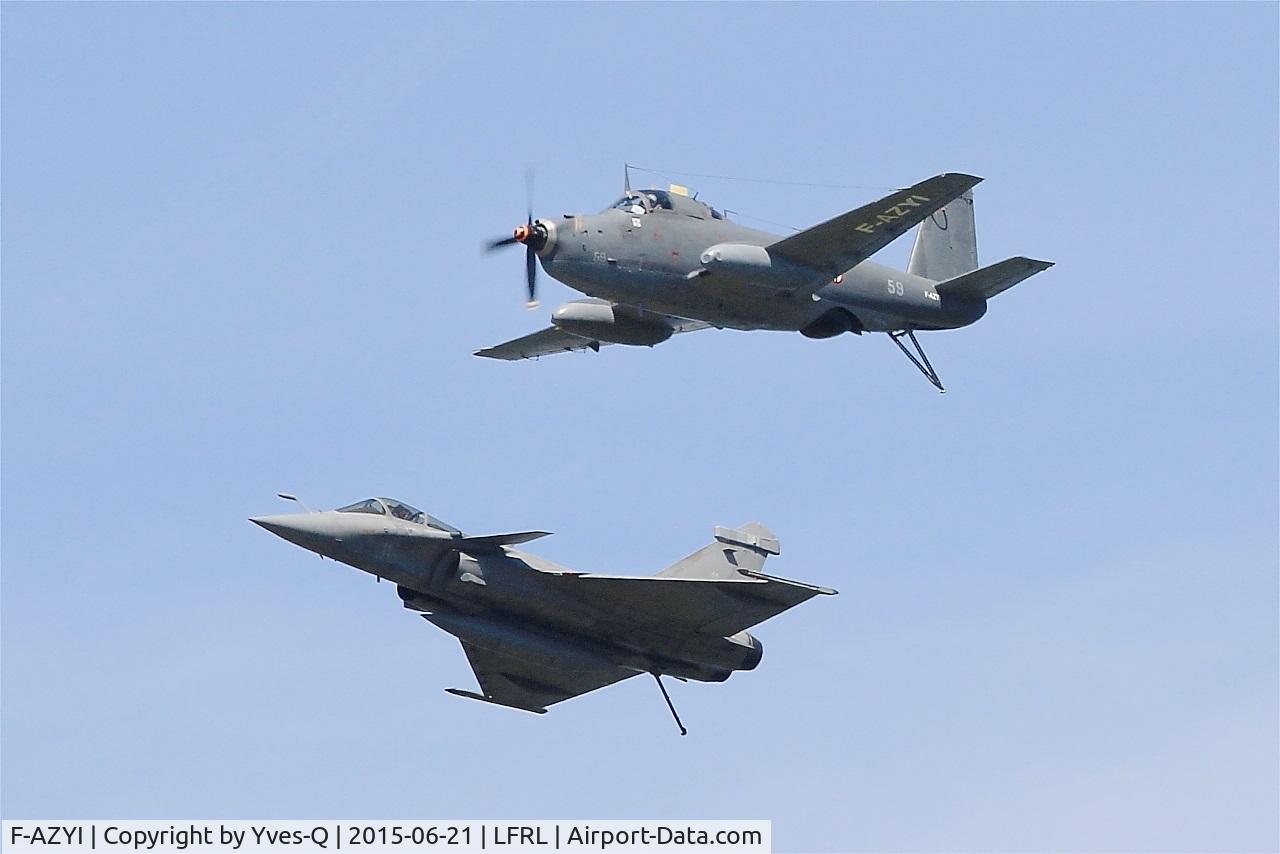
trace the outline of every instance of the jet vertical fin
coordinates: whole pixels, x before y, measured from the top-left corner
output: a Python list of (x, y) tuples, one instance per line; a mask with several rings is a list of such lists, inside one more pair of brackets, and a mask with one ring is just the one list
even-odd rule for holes
[(716, 541), (696, 551), (658, 573), (658, 578), (671, 578), (713, 580), (723, 579), (740, 580), (742, 571), (759, 572), (770, 554), (780, 554), (780, 546), (776, 537), (771, 531), (759, 523), (744, 524), (740, 529), (715, 528), (714, 533)]

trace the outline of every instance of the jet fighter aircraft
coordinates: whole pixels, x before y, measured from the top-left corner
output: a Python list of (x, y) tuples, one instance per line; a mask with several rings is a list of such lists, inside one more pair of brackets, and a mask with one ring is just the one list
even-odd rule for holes
[[(916, 338), (915, 331), (952, 329), (972, 324), (985, 314), (989, 299), (1053, 264), (1019, 256), (979, 269), (971, 189), (982, 179), (964, 174), (942, 174), (787, 237), (743, 227), (679, 187), (631, 191), (628, 179), (623, 197), (599, 214), (566, 214), (559, 220), (529, 216), (510, 237), (490, 242), (490, 250), (518, 243), (526, 246), (526, 280), (530, 308), (536, 307), (537, 260), (548, 274), (589, 297), (556, 308), (549, 328), (479, 351), (475, 355), (515, 361), (566, 351), (592, 349), (611, 343), (653, 346), (677, 333), (712, 327), (796, 331), (810, 338), (826, 338), (845, 333), (884, 332), (940, 392), (945, 390)], [(906, 271), (898, 271), (867, 259), (919, 223), (919, 229)], [(910, 340), (914, 354), (901, 342)]]
[(781, 551), (775, 535), (758, 523), (714, 530), (714, 541), (650, 578), (575, 572), (513, 547), (548, 534), (540, 530), (473, 537), (402, 502), (385, 498), (371, 498), (333, 511), (293, 513), (252, 518), (252, 522), (294, 544), (395, 583), (404, 606), (460, 640), (481, 690), (445, 689), (454, 695), (541, 714), (549, 706), (642, 673), (653, 675), (682, 734), (686, 733), (660, 677), (709, 682), (725, 681), (734, 671), (755, 669), (762, 657), (762, 644), (745, 629), (820, 594), (836, 594), (834, 590), (766, 575), (761, 571), (767, 557)]

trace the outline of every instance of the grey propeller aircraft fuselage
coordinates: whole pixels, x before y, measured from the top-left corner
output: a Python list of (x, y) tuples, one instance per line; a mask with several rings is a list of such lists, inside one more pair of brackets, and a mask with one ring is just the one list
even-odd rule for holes
[[(955, 173), (937, 176), (787, 237), (744, 227), (677, 187), (628, 191), (613, 206), (597, 214), (567, 214), (557, 219), (531, 217), (509, 237), (490, 243), (490, 249), (517, 243), (525, 244), (530, 307), (536, 307), (536, 262), (551, 276), (590, 297), (557, 307), (548, 328), (476, 353), (509, 361), (612, 344), (653, 346), (680, 332), (709, 328), (796, 331), (810, 338), (826, 338), (846, 333), (885, 332), (936, 387), (943, 388), (914, 336), (916, 331), (952, 329), (972, 324), (986, 313), (988, 299), (1053, 264), (1017, 256), (984, 268), (978, 268), (971, 188), (982, 179)], [(916, 225), (920, 226), (907, 270), (899, 271), (867, 259)], [(918, 359), (899, 340), (906, 336), (914, 346)]]
[(373, 498), (334, 511), (294, 513), (252, 518), (254, 523), (296, 545), (395, 583), (403, 605), (460, 640), (480, 686), (480, 692), (446, 689), (456, 695), (537, 713), (551, 705), (641, 673), (653, 674), (675, 716), (661, 676), (708, 682), (725, 681), (734, 671), (754, 669), (762, 658), (762, 644), (745, 629), (818, 595), (836, 591), (766, 575), (761, 571), (767, 556), (780, 553), (777, 538), (756, 522), (737, 529), (716, 528), (713, 542), (650, 578), (575, 572), (513, 547), (547, 534), (536, 531), (473, 537), (398, 500)]

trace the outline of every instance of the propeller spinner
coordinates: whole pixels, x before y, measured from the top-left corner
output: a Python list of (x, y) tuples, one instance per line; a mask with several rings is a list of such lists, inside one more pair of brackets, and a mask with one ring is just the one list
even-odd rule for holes
[(546, 246), (549, 238), (548, 229), (543, 223), (535, 221), (532, 214), (532, 169), (526, 169), (527, 216), (525, 225), (516, 226), (511, 237), (492, 240), (486, 246), (486, 251), (491, 251), (517, 243), (525, 244), (526, 248), (526, 265), (527, 307), (532, 310), (539, 306), (536, 296), (537, 278), (537, 263), (536, 254)]

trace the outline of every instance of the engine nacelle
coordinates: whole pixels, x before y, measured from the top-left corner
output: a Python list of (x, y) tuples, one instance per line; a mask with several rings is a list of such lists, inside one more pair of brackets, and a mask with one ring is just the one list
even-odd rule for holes
[(724, 243), (714, 245), (704, 251), (700, 258), (701, 262), (707, 270), (712, 272), (721, 271), (727, 274), (763, 284), (784, 287), (802, 286), (812, 282), (819, 274), (812, 270), (780, 257), (772, 257), (765, 247), (746, 244)]
[(552, 324), (564, 331), (590, 339), (620, 344), (643, 346), (651, 346), (661, 343), (671, 337), (673, 330), (669, 324), (657, 318), (642, 319), (618, 313), (612, 304), (590, 301), (574, 301), (561, 306), (552, 313)]
[[(710, 681), (721, 681), (734, 671), (752, 670), (761, 662), (764, 647), (759, 640), (744, 630), (728, 637), (718, 637), (696, 636), (683, 644), (676, 658), (725, 675)], [(694, 678), (707, 680), (703, 675)]]
[(763, 644), (756, 638), (744, 630), (725, 639), (737, 649), (739, 657), (733, 669), (751, 671), (760, 663), (763, 655)]

